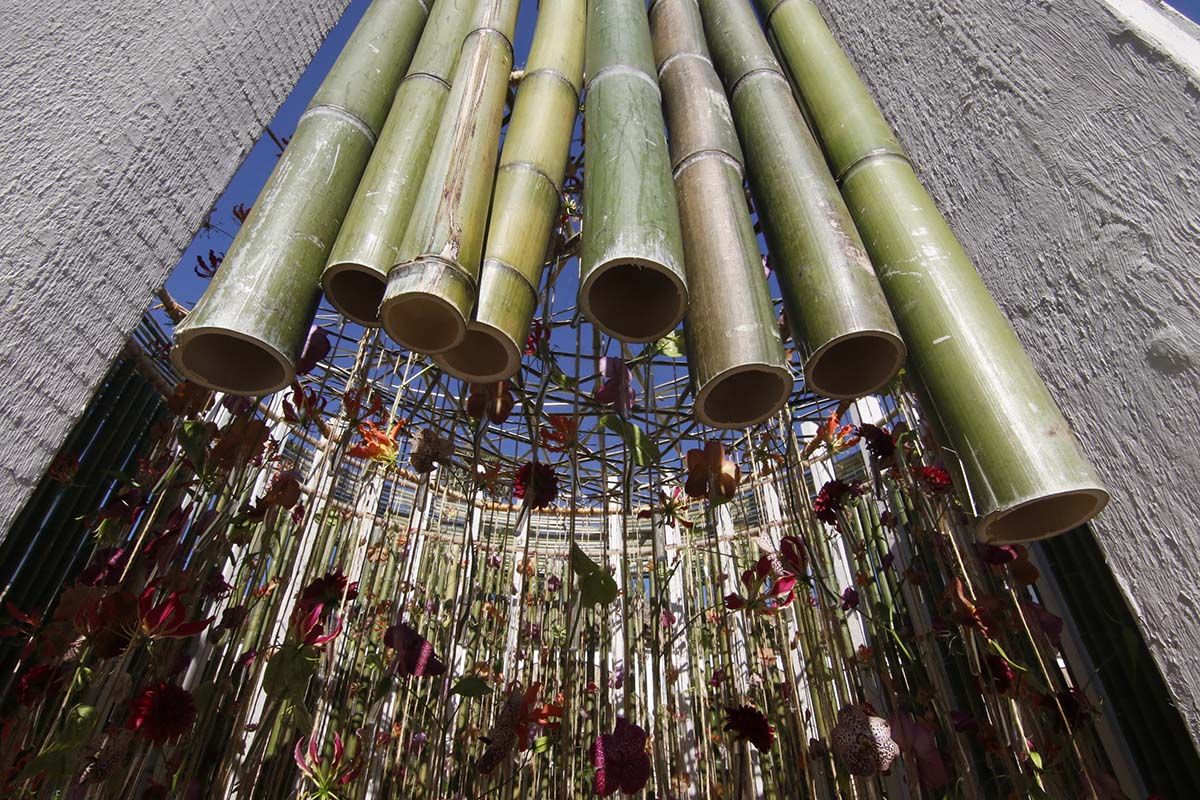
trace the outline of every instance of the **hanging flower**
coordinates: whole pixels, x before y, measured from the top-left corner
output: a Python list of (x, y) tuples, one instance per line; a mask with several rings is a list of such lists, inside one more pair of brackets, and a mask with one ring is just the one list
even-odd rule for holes
[(595, 400), (604, 405), (614, 406), (621, 416), (628, 416), (636, 400), (636, 392), (632, 385), (632, 373), (621, 358), (602, 357), (599, 362), (600, 382), (595, 394)]
[(765, 714), (753, 706), (747, 705), (725, 707), (726, 716), (724, 730), (734, 734), (735, 741), (749, 741), (759, 752), (765, 752), (771, 748), (775, 737), (775, 729), (769, 722)]
[[(346, 416), (348, 427), (356, 427), (362, 422), (372, 417), (376, 417), (382, 413), (382, 400), (379, 394), (372, 391), (369, 384), (363, 384), (354, 389), (347, 390), (342, 397), (342, 409)], [(364, 399), (369, 399), (369, 402), (364, 409)]]
[(934, 494), (948, 494), (953, 492), (954, 488), (949, 473), (942, 467), (924, 465), (926, 466), (912, 466), (911, 470), (914, 477), (926, 490)]
[(885, 466), (891, 461), (895, 453), (896, 445), (894, 438), (886, 429), (870, 424), (863, 424), (856, 429), (855, 433), (864, 443), (876, 466)]
[(519, 683), (510, 684), (506, 701), (489, 733), (483, 740), (488, 743), (488, 747), (476, 763), (476, 770), (481, 774), (489, 774), (515, 751), (520, 752), (529, 748), (531, 732), (535, 728), (549, 725), (562, 716), (563, 706), (552, 704), (535, 705), (541, 686), (536, 682), (523, 691)]
[(340, 734), (335, 732), (332, 757), (327, 761), (322, 760), (315, 736), (299, 738), (294, 749), (294, 759), (301, 772), (315, 787), (312, 796), (331, 799), (339, 797), (336, 793), (338, 786), (346, 786), (354, 782), (361, 770), (361, 758), (356, 758), (348, 764), (343, 764), (345, 757), (345, 750)]
[(815, 516), (820, 520), (836, 527), (838, 526), (838, 515), (848, 500), (858, 496), (862, 493), (861, 487), (838, 479), (833, 479), (824, 484), (813, 501), (813, 508)]
[(296, 375), (305, 375), (312, 371), (330, 353), (332, 346), (328, 332), (324, 329), (315, 325), (310, 328), (309, 333), (300, 356), (296, 363)]
[(544, 344), (548, 344), (550, 339), (550, 328), (540, 319), (534, 319), (531, 324), (530, 331), (527, 337), (524, 351), (525, 355), (532, 356), (538, 356)]
[(143, 591), (138, 601), (138, 616), (141, 633), (149, 639), (187, 638), (200, 633), (211, 623), (214, 617), (201, 620), (186, 621), (187, 611), (178, 592), (169, 592), (161, 603), (155, 604), (154, 599), (158, 589), (152, 584)]
[(861, 600), (859, 592), (852, 587), (847, 587), (843, 592), (841, 596), (841, 609), (844, 611), (851, 611), (857, 609)]
[(415, 471), (422, 474), (430, 472), (439, 464), (450, 464), (453, 456), (453, 448), (449, 441), (432, 429), (424, 429), (417, 432), (412, 438), (410, 456), (410, 464)]
[(831, 734), (831, 749), (837, 759), (853, 776), (868, 777), (887, 771), (899, 755), (900, 749), (891, 737), (891, 730), (887, 721), (870, 713), (870, 707), (863, 705), (846, 705), (839, 710), (837, 723)]
[(600, 797), (609, 797), (619, 791), (629, 794), (640, 792), (649, 780), (651, 769), (650, 759), (645, 750), (647, 735), (643, 729), (619, 716), (613, 733), (600, 735), (591, 747), (591, 760), (596, 769), (594, 781), (594, 793)]
[(1006, 694), (1013, 686), (1016, 679), (1016, 673), (1011, 664), (1003, 657), (994, 653), (987, 655), (985, 659), (986, 671), (993, 687), (999, 694)]
[(955, 576), (947, 585), (942, 598), (947, 608), (950, 619), (957, 624), (969, 628), (973, 628), (986, 637), (991, 637), (991, 632), (986, 619), (967, 593), (966, 587), (961, 578)]
[(485, 418), (495, 424), (502, 424), (509, 418), (515, 405), (515, 398), (506, 380), (493, 384), (470, 384), (471, 390), (465, 405), (468, 416), (477, 421)]
[(397, 651), (392, 664), (392, 671), (403, 676), (434, 676), (444, 674), (447, 667), (439, 659), (434, 652), (432, 644), (406, 623), (402, 621), (386, 629), (384, 636), (384, 644)]
[(209, 573), (201, 589), (201, 596), (207, 600), (219, 599), (227, 596), (231, 591), (233, 587), (225, 579), (220, 569), (213, 568)]
[(17, 702), (22, 706), (30, 706), (40, 701), (47, 695), (56, 693), (63, 683), (64, 677), (59, 667), (43, 664), (27, 670), (17, 681), (15, 690)]
[(779, 576), (774, 574), (771, 557), (764, 556), (756, 562), (754, 567), (743, 572), (740, 579), (747, 591), (746, 598), (737, 593), (730, 593), (724, 599), (725, 607), (731, 611), (746, 610), (765, 615), (774, 615), (794, 601), (794, 591), (797, 581), (796, 577), (792, 575)]
[(290, 632), (296, 641), (302, 646), (319, 647), (335, 639), (342, 632), (342, 620), (338, 617), (331, 632), (326, 632), (323, 618), (325, 610), (325, 604), (306, 600), (302, 600), (297, 603), (290, 620)]
[(831, 457), (857, 444), (859, 438), (854, 434), (855, 426), (847, 424), (843, 426), (840, 421), (845, 412), (850, 408), (852, 401), (842, 401), (830, 416), (817, 430), (802, 452), (801, 459), (807, 461), (811, 460), (818, 450), (824, 448), (825, 452), (823, 458)]
[(121, 591), (103, 597), (96, 603), (81, 607), (74, 616), (75, 627), (86, 639), (99, 658), (112, 658), (124, 652), (131, 642), (134, 631), (138, 625), (138, 598), (130, 592)]
[(191, 694), (178, 685), (166, 682), (161, 682), (139, 689), (129, 704), (125, 725), (127, 729), (160, 746), (182, 736), (190, 730), (196, 718), (196, 708)]
[(936, 737), (933, 728), (909, 714), (897, 711), (890, 718), (891, 737), (903, 753), (911, 759), (916, 768), (918, 784), (923, 788), (933, 790), (941, 789), (949, 784), (950, 778), (947, 768), (938, 749)]
[(111, 586), (118, 583), (123, 572), (126, 561), (127, 551), (123, 548), (98, 548), (94, 553), (88, 567), (82, 572), (77, 580), (81, 585), (94, 587), (102, 585)]
[(1026, 600), (1021, 600), (1020, 604), (1023, 611), (1046, 636), (1049, 641), (1056, 647), (1061, 647), (1061, 638), (1064, 628), (1064, 620), (1047, 609), (1041, 604)]
[(686, 500), (684, 499), (682, 487), (675, 486), (670, 496), (659, 489), (659, 505), (649, 509), (645, 509), (638, 513), (638, 519), (652, 519), (656, 512), (662, 515), (667, 526), (673, 527), (678, 523), (682, 528), (690, 530), (693, 526), (692, 522), (687, 519), (686, 510)]
[(366, 459), (373, 462), (389, 466), (395, 464), (399, 449), (397, 438), (400, 432), (407, 425), (407, 420), (398, 419), (390, 430), (385, 431), (372, 422), (363, 422), (358, 425), (358, 431), (363, 440), (350, 448), (347, 453), (350, 457)]
[(540, 431), (540, 441), (546, 450), (552, 452), (568, 452), (578, 444), (578, 420), (571, 415), (553, 414), (547, 417), (551, 427), (541, 426)]
[(527, 462), (518, 469), (514, 479), (513, 494), (516, 498), (525, 500), (532, 508), (544, 508), (550, 505), (557, 497), (558, 487), (558, 479), (552, 467), (539, 462)]
[(562, 581), (560, 577), (556, 575), (550, 575), (546, 581), (546, 589), (550, 592), (557, 592), (562, 585)]
[(807, 574), (808, 560), (805, 544), (797, 536), (790, 536), (781, 537), (778, 556), (781, 566), (785, 572), (798, 578)]
[(330, 432), (329, 426), (323, 417), (328, 401), (320, 395), (317, 389), (305, 389), (298, 380), (292, 384), (290, 396), (284, 400), (282, 405), (283, 417), (287, 422), (304, 427), (311, 423), (315, 425), (322, 436), (328, 437)]
[(358, 597), (358, 582), (349, 583), (346, 574), (339, 572), (328, 572), (320, 578), (315, 579), (303, 588), (299, 597), (300, 601), (305, 601), (322, 603), (330, 607), (340, 604), (344, 595), (347, 602), (353, 602)]
[(1005, 566), (1015, 561), (1020, 557), (1021, 553), (1016, 547), (1009, 545), (1002, 545), (998, 546), (986, 544), (982, 546), (983, 548), (983, 558), (986, 563), (995, 566)]
[(709, 498), (716, 504), (732, 500), (736, 493), (741, 477), (739, 466), (725, 456), (725, 449), (723, 443), (714, 440), (705, 443), (704, 449), (691, 449), (686, 454), (687, 477), (684, 488), (687, 495), (693, 498)]

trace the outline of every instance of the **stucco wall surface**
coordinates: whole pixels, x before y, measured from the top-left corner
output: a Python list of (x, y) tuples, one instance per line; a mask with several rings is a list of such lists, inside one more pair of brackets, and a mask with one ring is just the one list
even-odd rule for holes
[(19, 2), (0, 3), (0, 227), (0, 532), (5, 530), (137, 320), (241, 162), (346, 6), (348, 0), (158, 0)]
[(1192, 25), (1177, 17), (1155, 32), (1144, 15), (1160, 13), (1135, 0), (822, 0), (825, 15), (896, 129), (926, 183), (1010, 319), (1115, 496), (1093, 527), (1144, 625), (1145, 634), (1194, 737), (1200, 740), (1200, 73), (1200, 48)]

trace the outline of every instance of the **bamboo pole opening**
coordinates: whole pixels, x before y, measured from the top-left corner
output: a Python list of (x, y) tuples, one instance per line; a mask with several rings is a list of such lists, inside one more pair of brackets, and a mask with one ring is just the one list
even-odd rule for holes
[(289, 358), (265, 342), (224, 327), (190, 328), (179, 333), (173, 353), (173, 363), (190, 380), (213, 390), (242, 395), (263, 395), (283, 389), (295, 379), (294, 368)]
[(492, 326), (474, 320), (468, 327), (465, 336), (458, 346), (437, 356), (435, 360), (442, 369), (455, 377), (474, 383), (493, 383), (513, 377), (520, 368), (522, 354), (504, 332)]
[(981, 541), (1008, 544), (1035, 541), (1077, 528), (1100, 512), (1109, 500), (1108, 492), (1096, 489), (1078, 489), (1033, 499), (1010, 508), (993, 512), (982, 518), (977, 526), (977, 534)]
[(751, 364), (732, 368), (708, 380), (698, 393), (694, 403), (695, 414), (706, 425), (717, 428), (730, 429), (747, 427), (766, 420), (787, 402), (793, 383), (792, 375), (786, 368), (764, 364)]
[(467, 332), (467, 315), (462, 309), (469, 309), (474, 299), (474, 285), (457, 267), (430, 256), (393, 269), (387, 295), (380, 310), (380, 323), (391, 338), (408, 349), (427, 354), (443, 353), (461, 343)]
[(644, 342), (656, 340), (675, 328), (683, 318), (687, 308), (687, 290), (679, 275), (657, 263), (642, 259), (623, 257), (595, 266), (581, 285), (579, 298), (582, 312), (606, 333), (631, 342)]
[(379, 326), (379, 308), (386, 286), (383, 276), (376, 271), (358, 264), (348, 263), (339, 263), (328, 268), (324, 276), (324, 288), (326, 295), (339, 311), (350, 320), (367, 327)]
[(806, 386), (811, 390), (835, 399), (854, 399), (875, 393), (887, 386), (903, 366), (906, 356), (906, 348), (901, 338), (892, 332), (884, 330), (870, 331), (859, 330), (827, 342), (809, 356), (804, 365)]

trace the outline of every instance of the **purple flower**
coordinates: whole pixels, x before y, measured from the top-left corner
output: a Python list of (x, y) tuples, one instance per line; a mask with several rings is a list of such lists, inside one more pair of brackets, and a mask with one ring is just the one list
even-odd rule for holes
[(392, 669), (402, 675), (410, 676), (441, 675), (446, 671), (446, 666), (439, 659), (434, 652), (432, 644), (406, 623), (401, 622), (386, 629), (384, 637), (385, 645), (397, 650)]
[(596, 391), (595, 396), (596, 400), (602, 404), (614, 406), (622, 416), (626, 416), (632, 410), (636, 397), (636, 393), (632, 386), (632, 373), (625, 365), (624, 361), (619, 358), (602, 357), (600, 361), (601, 384)]
[(546, 585), (547, 591), (554, 592), (558, 591), (562, 583), (561, 579), (556, 575), (552, 575), (547, 578)]
[(314, 325), (310, 329), (308, 336), (301, 354), (296, 363), (296, 375), (304, 375), (310, 372), (328, 355), (332, 348), (328, 333), (323, 328)]
[(651, 769), (650, 759), (645, 750), (647, 735), (643, 729), (619, 716), (613, 734), (602, 734), (595, 742), (591, 750), (592, 763), (596, 767), (594, 791), (597, 796), (608, 797), (619, 791), (629, 794), (640, 792), (649, 780)]
[(843, 592), (841, 596), (842, 601), (841, 606), (842, 610), (849, 611), (856, 609), (860, 603), (860, 594), (852, 587), (847, 587)]

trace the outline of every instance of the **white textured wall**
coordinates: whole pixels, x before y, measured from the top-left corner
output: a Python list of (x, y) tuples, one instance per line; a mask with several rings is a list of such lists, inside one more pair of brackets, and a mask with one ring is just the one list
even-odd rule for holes
[(0, 69), (0, 533), (6, 528), (138, 319), (245, 155), (272, 117), (349, 0), (60, 0), (60, 2), (2, 3)]
[(1200, 74), (1200, 45), (1189, 22), (1162, 17), (1141, 0), (822, 0), (826, 16), (895, 127), (924, 179), (1024, 342), (1109, 485), (1115, 498), (1093, 527), (1124, 586), (1193, 735), (1200, 741)]

